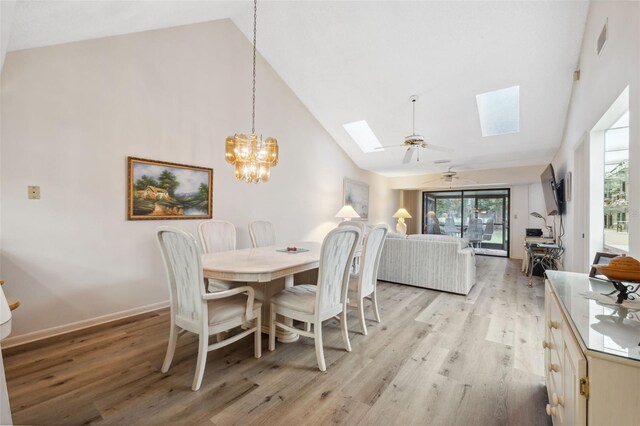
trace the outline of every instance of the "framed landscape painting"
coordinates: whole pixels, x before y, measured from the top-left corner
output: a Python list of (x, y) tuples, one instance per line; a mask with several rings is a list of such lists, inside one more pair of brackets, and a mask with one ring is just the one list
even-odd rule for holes
[(369, 200), (369, 185), (365, 183), (345, 178), (343, 188), (343, 205), (351, 205), (358, 214), (361, 218), (353, 220), (368, 220)]
[(212, 218), (212, 193), (213, 169), (138, 158), (128, 157), (128, 220), (171, 219), (205, 219)]

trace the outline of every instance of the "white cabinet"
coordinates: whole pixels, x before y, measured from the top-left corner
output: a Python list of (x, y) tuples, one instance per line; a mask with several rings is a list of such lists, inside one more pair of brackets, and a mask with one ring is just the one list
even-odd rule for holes
[(586, 360), (573, 335), (557, 299), (554, 295), (549, 283), (547, 282), (545, 292), (545, 340), (543, 344), (545, 348), (545, 358), (546, 380), (549, 402), (546, 407), (547, 414), (551, 416), (554, 425), (575, 425), (586, 424), (586, 396), (580, 394), (580, 380), (586, 381)]
[(545, 338), (543, 342), (547, 389), (549, 402), (545, 408), (554, 425), (640, 425), (640, 345), (640, 319), (614, 306), (603, 305), (584, 297), (584, 293), (590, 291), (601, 293), (609, 290), (609, 284), (590, 280), (586, 275), (555, 271), (548, 271), (545, 286)]

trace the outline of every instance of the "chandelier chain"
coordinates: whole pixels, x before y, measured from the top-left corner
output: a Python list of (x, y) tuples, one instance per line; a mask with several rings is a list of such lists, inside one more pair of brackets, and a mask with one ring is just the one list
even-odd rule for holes
[(256, 51), (257, 17), (257, 0), (254, 0), (254, 20), (253, 43), (253, 78), (252, 83), (253, 87), (252, 92), (252, 134), (255, 134), (255, 123), (256, 85)]

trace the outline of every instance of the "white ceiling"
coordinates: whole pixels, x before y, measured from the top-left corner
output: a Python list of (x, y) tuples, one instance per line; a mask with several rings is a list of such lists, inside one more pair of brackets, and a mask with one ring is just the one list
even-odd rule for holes
[[(588, 7), (587, 1), (484, 2), (324, 1), (265, 1), (258, 4), (258, 49), (346, 153), (362, 168), (390, 176), (412, 175), (445, 170), (448, 165), (434, 166), (433, 160), (447, 159), (470, 170), (543, 164), (549, 162), (560, 145)], [(252, 3), (244, 1), (38, 1), (22, 0), (17, 3), (8, 47), (9, 51), (226, 18), (230, 18), (250, 38), (252, 33)], [(474, 95), (516, 85), (520, 86), (520, 133), (482, 138)], [(423, 150), (420, 161), (403, 166), (404, 147), (364, 154), (350, 138), (341, 125), (365, 119), (383, 145), (401, 144), (405, 136), (411, 133), (411, 105), (408, 98), (413, 94), (421, 95), (416, 107), (416, 132), (425, 136), (428, 142), (453, 149), (451, 154)]]

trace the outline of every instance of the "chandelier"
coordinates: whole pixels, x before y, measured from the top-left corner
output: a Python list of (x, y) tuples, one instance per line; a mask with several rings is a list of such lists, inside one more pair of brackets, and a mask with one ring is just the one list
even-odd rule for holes
[(263, 141), (262, 136), (258, 136), (255, 131), (255, 104), (256, 82), (256, 38), (257, 16), (257, 0), (254, 0), (254, 20), (253, 43), (253, 78), (252, 82), (253, 86), (252, 107), (252, 127), (251, 134), (248, 138), (246, 134), (236, 134), (232, 137), (227, 137), (225, 147), (225, 158), (227, 162), (235, 166), (235, 175), (236, 179), (252, 183), (268, 182), (271, 168), (278, 164), (278, 144), (275, 138), (270, 137)]

